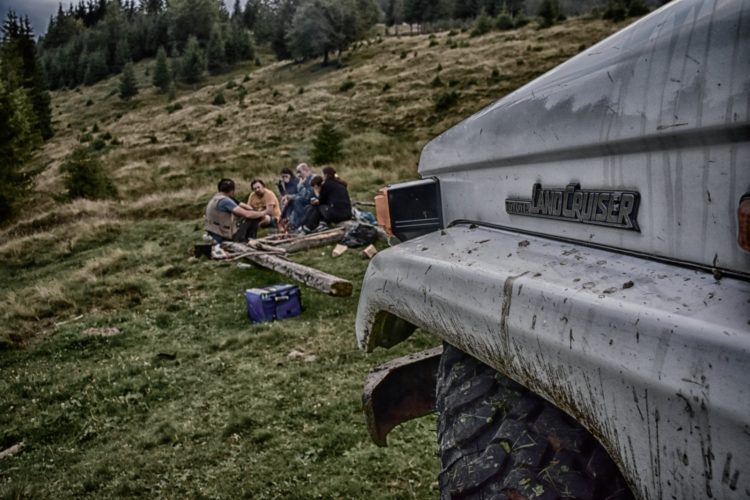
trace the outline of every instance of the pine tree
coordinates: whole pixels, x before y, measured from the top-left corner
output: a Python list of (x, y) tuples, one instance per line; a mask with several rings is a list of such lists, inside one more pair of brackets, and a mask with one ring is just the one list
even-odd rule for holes
[(242, 17), (244, 24), (246, 28), (251, 30), (255, 30), (258, 21), (260, 16), (260, 12), (261, 4), (260, 0), (247, 0), (244, 11), (242, 13)]
[[(12, 92), (4, 80), (0, 79), (0, 221), (5, 221), (15, 213), (18, 204), (25, 198), (31, 179), (30, 175), (22, 170), (23, 163), (30, 158), (33, 151), (41, 142), (41, 137), (35, 129), (32, 107), (24, 90), (19, 88)], [(0, 63), (4, 66), (8, 63), (0, 57)]]
[(485, 9), (482, 8), (479, 15), (476, 20), (474, 29), (472, 30), (471, 35), (473, 37), (480, 36), (485, 34), (492, 30), (492, 20)]
[(341, 157), (341, 145), (343, 138), (341, 134), (332, 123), (326, 121), (318, 130), (313, 140), (312, 160), (317, 164), (322, 164), (334, 162)]
[(179, 66), (181, 80), (186, 83), (190, 84), (199, 82), (203, 79), (203, 75), (206, 65), (205, 57), (203, 51), (200, 47), (196, 36), (191, 36), (188, 40), (185, 51)]
[(231, 22), (226, 43), (226, 54), (228, 63), (233, 64), (238, 61), (247, 60), (251, 60), (255, 57), (255, 53), (252, 41), (249, 33), (244, 26), (242, 22), (238, 19)]
[(115, 55), (112, 70), (115, 73), (120, 72), (128, 62), (132, 60), (131, 56), (131, 52), (128, 40), (124, 38), (117, 41)]
[(163, 46), (160, 46), (157, 53), (157, 57), (154, 71), (153, 73), (152, 84), (159, 89), (161, 93), (167, 92), (172, 82), (172, 77), (168, 65), (166, 52)]
[(557, 0), (543, 0), (539, 8), (538, 14), (541, 19), (541, 23), (542, 27), (548, 27), (553, 25), (559, 20), (561, 13), (559, 4)]
[(43, 139), (49, 139), (53, 134), (51, 119), (50, 100), (46, 80), (41, 61), (37, 55), (36, 44), (31, 26), (27, 16), (20, 20), (13, 11), (9, 11), (2, 27), (2, 45), (0, 49), (0, 79), (5, 80), (8, 91), (12, 92), (19, 88), (24, 90), (32, 107), (32, 115), (33, 126)]
[(116, 189), (110, 178), (105, 174), (99, 161), (93, 156), (88, 148), (80, 147), (75, 149), (61, 166), (64, 184), (68, 192), (69, 198), (87, 198), (94, 199), (112, 197), (116, 195)]
[(85, 85), (91, 85), (106, 77), (108, 73), (105, 54), (102, 50), (97, 50), (88, 54), (84, 82)]
[(210, 73), (214, 75), (223, 72), (227, 66), (227, 59), (225, 43), (219, 25), (216, 23), (212, 29), (206, 53), (207, 64), (207, 68)]
[(124, 100), (128, 100), (138, 94), (138, 87), (134, 72), (132, 63), (127, 63), (124, 68), (120, 77), (119, 92), (120, 98)]

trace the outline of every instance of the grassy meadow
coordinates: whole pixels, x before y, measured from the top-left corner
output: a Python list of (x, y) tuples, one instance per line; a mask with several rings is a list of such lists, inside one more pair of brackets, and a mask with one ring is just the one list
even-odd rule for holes
[[(420, 331), (404, 345), (367, 355), (356, 349), (353, 329), (359, 286), (368, 263), (353, 250), (334, 260), (328, 247), (294, 255), (293, 259), (354, 281), (354, 297), (336, 299), (302, 286), (304, 315), (274, 324), (250, 325), (245, 316), (243, 289), (285, 281), (273, 272), (191, 257), (193, 245), (201, 242), (203, 209), (221, 176), (238, 180), (238, 198), (247, 197), (251, 177), (274, 181), (280, 168), (308, 160), (313, 133), (324, 121), (334, 122), (345, 135), (343, 160), (335, 165), (356, 199), (370, 201), (379, 186), (415, 177), (420, 148), (433, 136), (618, 29), (617, 24), (576, 18), (542, 31), (533, 23), (517, 31), (495, 32), (474, 39), (464, 32), (395, 37), (360, 44), (346, 55), (343, 68), (275, 61), (261, 53), (262, 65), (247, 64), (192, 88), (180, 87), (173, 102), (149, 86), (152, 63), (136, 65), (141, 94), (124, 103), (117, 96), (117, 79), (53, 94), (54, 136), (32, 162), (40, 170), (29, 206), (0, 233), (0, 451), (23, 442), (21, 453), (0, 459), (0, 498), (116, 497), (221, 498), (428, 498), (438, 496), (433, 417), (411, 422), (391, 432), (388, 448), (377, 448), (369, 439), (360, 408), (361, 387), (368, 369), (393, 357), (438, 345), (437, 338)], [(118, 189), (116, 200), (66, 200), (59, 166), (76, 145), (99, 140), (99, 158)], [(220, 92), (227, 103), (212, 104)]]

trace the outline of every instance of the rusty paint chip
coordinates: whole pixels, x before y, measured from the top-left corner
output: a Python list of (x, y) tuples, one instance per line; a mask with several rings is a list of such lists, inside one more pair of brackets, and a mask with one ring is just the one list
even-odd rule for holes
[(632, 280), (625, 282), (622, 287), (624, 288), (622, 289), (628, 289), (633, 287), (634, 286), (634, 282)]

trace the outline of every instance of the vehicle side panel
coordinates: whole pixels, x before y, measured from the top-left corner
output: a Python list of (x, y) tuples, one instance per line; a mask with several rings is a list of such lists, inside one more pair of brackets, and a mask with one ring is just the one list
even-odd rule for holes
[(379, 331), (377, 318), (386, 312), (436, 334), (550, 400), (588, 428), (608, 450), (641, 498), (745, 498), (750, 482), (750, 389), (747, 384), (750, 365), (750, 284), (734, 279), (715, 280), (710, 274), (628, 256), (500, 230), (458, 226), (404, 243), (378, 254), (369, 266), (360, 297), (356, 331), (362, 349), (373, 350), (387, 333)]

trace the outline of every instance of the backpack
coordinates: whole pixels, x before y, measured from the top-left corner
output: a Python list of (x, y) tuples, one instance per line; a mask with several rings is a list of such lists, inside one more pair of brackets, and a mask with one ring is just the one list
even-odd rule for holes
[(348, 230), (341, 239), (340, 243), (350, 247), (359, 247), (368, 245), (372, 243), (377, 239), (378, 235), (377, 229), (373, 226), (368, 224), (359, 223)]

